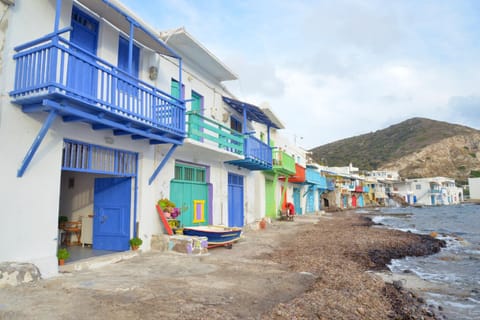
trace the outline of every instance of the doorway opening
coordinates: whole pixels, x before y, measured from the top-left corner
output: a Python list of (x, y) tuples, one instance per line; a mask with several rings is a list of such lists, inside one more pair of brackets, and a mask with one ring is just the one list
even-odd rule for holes
[(129, 239), (136, 234), (135, 226), (136, 214), (135, 205), (138, 154), (132, 152), (98, 146), (77, 141), (65, 140), (63, 149), (58, 220), (58, 248), (67, 248), (71, 256), (66, 262), (71, 263), (79, 260), (121, 251), (129, 251)]

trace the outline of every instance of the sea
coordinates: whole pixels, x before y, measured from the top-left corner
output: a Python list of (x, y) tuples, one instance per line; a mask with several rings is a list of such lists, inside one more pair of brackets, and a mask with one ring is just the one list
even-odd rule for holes
[(470, 204), (462, 204), (458, 205), (425, 207), (382, 208), (373, 219), (374, 222), (380, 223), (387, 227), (420, 234), (438, 233), (437, 238), (445, 240), (448, 245), (438, 253), (433, 255), (421, 257), (408, 257), (403, 259), (393, 260), (389, 267), (393, 273), (403, 274), (408, 273), (413, 274), (430, 283), (428, 291), (421, 293), (427, 304), (441, 310), (448, 319), (480, 319), (480, 205)]

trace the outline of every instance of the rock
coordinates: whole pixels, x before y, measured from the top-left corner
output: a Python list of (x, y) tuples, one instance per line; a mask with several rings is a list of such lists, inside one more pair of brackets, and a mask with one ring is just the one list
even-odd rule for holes
[(356, 311), (359, 312), (357, 313), (363, 316), (365, 314), (365, 310), (361, 307), (359, 307), (359, 309), (358, 307)]
[(401, 290), (403, 288), (403, 284), (401, 280), (394, 280), (396, 281), (392, 281), (394, 282), (392, 283), (394, 287), (398, 290)]
[(34, 264), (30, 263), (5, 262), (0, 264), (0, 288), (8, 286), (15, 286), (22, 283), (26, 283), (39, 280), (41, 277), (40, 271)]

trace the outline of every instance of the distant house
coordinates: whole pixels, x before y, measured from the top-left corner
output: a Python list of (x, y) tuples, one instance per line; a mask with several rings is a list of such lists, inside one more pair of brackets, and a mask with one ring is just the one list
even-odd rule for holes
[(470, 194), (470, 199), (475, 200), (480, 200), (480, 178), (470, 178), (468, 179), (468, 183)]
[(448, 205), (457, 204), (463, 201), (463, 189), (455, 186), (455, 180), (443, 177), (431, 177), (433, 178), (428, 178), (406, 179), (404, 182), (397, 184), (398, 190), (398, 194), (403, 197), (406, 202), (413, 205), (415, 204), (420, 205)]

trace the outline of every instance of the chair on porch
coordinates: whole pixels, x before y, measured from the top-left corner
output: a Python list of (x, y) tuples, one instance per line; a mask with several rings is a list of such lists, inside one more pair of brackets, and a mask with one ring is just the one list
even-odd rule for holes
[[(81, 234), (82, 225), (81, 221), (69, 221), (65, 222), (62, 222), (60, 226), (60, 230), (61, 228), (65, 233), (63, 244), (67, 246), (75, 245), (79, 245), (80, 244)], [(72, 243), (71, 239), (72, 235), (75, 235), (77, 241)]]

